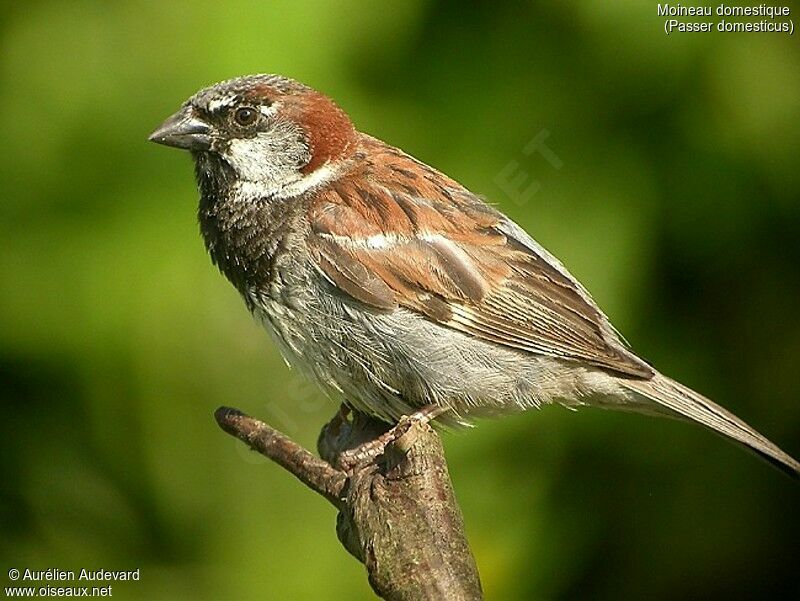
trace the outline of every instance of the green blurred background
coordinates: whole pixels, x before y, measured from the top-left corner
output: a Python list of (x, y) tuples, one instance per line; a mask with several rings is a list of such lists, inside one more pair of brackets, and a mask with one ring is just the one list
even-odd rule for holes
[[(454, 1), (108, 2), (89, 1), (4, 3), (0, 9), (0, 127), (3, 143), (0, 210), (0, 565), (3, 583), (9, 567), (141, 569), (141, 582), (114, 585), (119, 599), (370, 599), (364, 569), (335, 541), (334, 510), (283, 472), (219, 431), (211, 415), (216, 406), (230, 404), (264, 418), (310, 448), (335, 407), (284, 366), (276, 350), (205, 256), (195, 222), (196, 194), (189, 157), (145, 142), (148, 133), (198, 88), (221, 79), (252, 72), (278, 72), (301, 80), (337, 98), (360, 128), (399, 146), (490, 198), (550, 249), (585, 283), (634, 347), (659, 368), (725, 404), (795, 455), (800, 455), (800, 54), (796, 34), (664, 34), (654, 1), (508, 3), (477, 7)], [(799, 599), (800, 485), (700, 428), (638, 416), (547, 408), (444, 436), (451, 470), (488, 599)], [(539, 134), (557, 156), (559, 168), (524, 147)], [(509, 193), (508, 174), (522, 179)]]

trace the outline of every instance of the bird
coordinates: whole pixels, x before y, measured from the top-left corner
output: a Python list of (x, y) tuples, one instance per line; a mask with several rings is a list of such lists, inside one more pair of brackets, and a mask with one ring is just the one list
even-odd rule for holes
[(693, 421), (758, 454), (792, 476), (800, 477), (800, 463), (742, 420), (704, 396), (662, 374), (633, 352), (582, 284), (557, 259), (511, 219), (453, 179), (399, 149), (358, 130), (348, 115), (330, 97), (293, 79), (279, 75), (261, 74), (232, 78), (199, 90), (149, 136), (150, 141), (191, 152), (200, 197), (198, 216), (202, 238), (214, 264), (238, 291), (250, 312), (269, 332), (287, 363), (315, 380), (326, 394), (354, 410), (394, 425), (411, 415), (451, 426), (470, 425), (477, 419), (556, 404), (574, 409), (587, 406), (624, 410)]

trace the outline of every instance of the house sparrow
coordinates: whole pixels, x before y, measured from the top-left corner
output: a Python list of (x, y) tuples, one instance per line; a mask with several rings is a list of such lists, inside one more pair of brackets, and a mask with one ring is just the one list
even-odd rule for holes
[(200, 193), (199, 218), (203, 239), (214, 263), (241, 294), (249, 310), (272, 335), (288, 364), (301, 367), (329, 393), (353, 408), (391, 423), (416, 412), (451, 423), (467, 424), (477, 416), (498, 414), (556, 403), (573, 408), (589, 405), (689, 419), (749, 448), (796, 477), (800, 463), (734, 415), (699, 394), (656, 371), (630, 350), (583, 286), (555, 258), (512, 221), (452, 179), (394, 147), (356, 130), (348, 116), (328, 97), (292, 79), (274, 75), (254, 75), (225, 81), (199, 91), (149, 137), (151, 141), (191, 151)]

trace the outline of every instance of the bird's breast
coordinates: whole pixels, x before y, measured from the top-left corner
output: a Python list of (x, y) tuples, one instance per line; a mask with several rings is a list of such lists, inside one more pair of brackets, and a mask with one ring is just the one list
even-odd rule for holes
[(198, 213), (201, 232), (207, 249), (213, 261), (230, 282), (246, 297), (249, 290), (269, 290), (277, 279), (286, 271), (285, 256), (292, 253), (295, 246), (292, 241), (295, 229), (292, 225), (293, 212), (280, 200), (246, 198), (236, 194), (230, 194), (220, 198), (202, 196)]

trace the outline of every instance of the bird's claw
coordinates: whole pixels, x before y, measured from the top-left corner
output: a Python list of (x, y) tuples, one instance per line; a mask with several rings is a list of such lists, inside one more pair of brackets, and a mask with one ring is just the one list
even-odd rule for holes
[(356, 469), (383, 460), (386, 464), (396, 465), (403, 459), (413, 446), (419, 437), (422, 428), (447, 409), (433, 406), (427, 406), (409, 415), (402, 417), (397, 424), (376, 438), (368, 441), (356, 447), (342, 451), (337, 458), (337, 468), (350, 472)]

